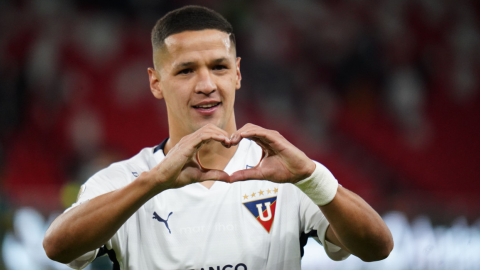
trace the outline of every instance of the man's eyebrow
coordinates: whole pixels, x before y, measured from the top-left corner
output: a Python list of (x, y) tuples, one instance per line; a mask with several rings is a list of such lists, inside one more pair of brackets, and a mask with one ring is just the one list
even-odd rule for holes
[(225, 57), (223, 57), (221, 58), (216, 59), (212, 62), (215, 64), (223, 63), (224, 62), (228, 62), (228, 59)]
[(190, 62), (183, 62), (176, 65), (175, 66), (176, 69), (184, 68), (189, 67), (195, 64), (193, 61), (188, 61)]
[[(182, 62), (175, 65), (174, 66), (175, 69), (181, 69), (185, 68), (190, 67), (196, 64), (196, 62), (192, 61), (188, 61), (186, 62)], [(229, 61), (230, 60), (226, 57), (220, 57), (222, 58), (218, 58), (212, 61), (213, 64), (219, 64), (224, 63)]]

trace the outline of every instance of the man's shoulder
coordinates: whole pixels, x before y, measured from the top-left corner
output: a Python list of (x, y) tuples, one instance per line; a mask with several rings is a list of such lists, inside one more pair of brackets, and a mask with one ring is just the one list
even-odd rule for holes
[(154, 147), (145, 147), (140, 152), (128, 159), (115, 162), (111, 164), (107, 167), (97, 172), (93, 177), (116, 177), (128, 175), (131, 176), (136, 177), (142, 173), (142, 172), (147, 171), (154, 167), (158, 163), (156, 159), (161, 159), (164, 157), (156, 157), (154, 151)]
[(162, 153), (158, 152), (155, 151), (155, 147), (147, 147), (145, 148), (144, 148), (138, 153), (130, 158), (129, 159), (117, 162), (120, 165), (133, 168), (139, 169), (145, 171), (145, 170), (149, 170), (152, 168), (164, 157), (163, 152)]
[(143, 149), (137, 154), (131, 158), (113, 163), (109, 166), (97, 172), (86, 181), (82, 187), (78, 201), (85, 201), (111, 191), (124, 187), (136, 179), (143, 171), (150, 170), (150, 168), (155, 162), (155, 158), (153, 152), (153, 147), (148, 147)]

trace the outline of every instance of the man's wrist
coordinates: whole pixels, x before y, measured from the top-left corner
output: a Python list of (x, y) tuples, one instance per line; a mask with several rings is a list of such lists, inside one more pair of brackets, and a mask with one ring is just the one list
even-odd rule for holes
[(148, 171), (141, 174), (140, 175), (135, 181), (140, 189), (145, 191), (146, 193), (145, 195), (151, 198), (160, 193), (166, 190), (165, 187), (153, 179), (151, 175), (150, 176)]
[(326, 167), (319, 163), (314, 161), (316, 167), (313, 173), (308, 177), (296, 183), (295, 185), (304, 192), (307, 196), (311, 198), (314, 203), (320, 206), (326, 205), (332, 201), (336, 194), (338, 187), (338, 182), (332, 174)]

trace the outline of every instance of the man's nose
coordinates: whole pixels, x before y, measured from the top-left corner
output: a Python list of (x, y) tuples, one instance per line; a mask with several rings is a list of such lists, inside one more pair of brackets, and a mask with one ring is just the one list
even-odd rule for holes
[(208, 95), (214, 92), (217, 88), (215, 83), (209, 70), (202, 70), (199, 74), (197, 83), (195, 87), (195, 92), (203, 94)]

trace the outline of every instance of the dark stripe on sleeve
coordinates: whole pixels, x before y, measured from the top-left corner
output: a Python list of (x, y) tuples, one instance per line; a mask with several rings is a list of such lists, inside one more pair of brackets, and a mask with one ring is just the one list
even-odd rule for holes
[(103, 256), (104, 256), (106, 253), (111, 261), (112, 261), (113, 265), (113, 270), (120, 270), (120, 268), (118, 260), (117, 260), (115, 251), (112, 249), (110, 250), (109, 251), (105, 245), (100, 248), (98, 253), (97, 254), (96, 258)]
[(308, 233), (307, 234), (302, 232), (302, 234), (300, 236), (300, 252), (302, 258), (304, 254), (304, 247), (307, 243), (309, 237), (318, 237), (317, 230), (313, 230)]
[(106, 254), (107, 254), (107, 249), (105, 245), (103, 246), (100, 248), (99, 247), (99, 251), (96, 256), (95, 259), (103, 256)]

